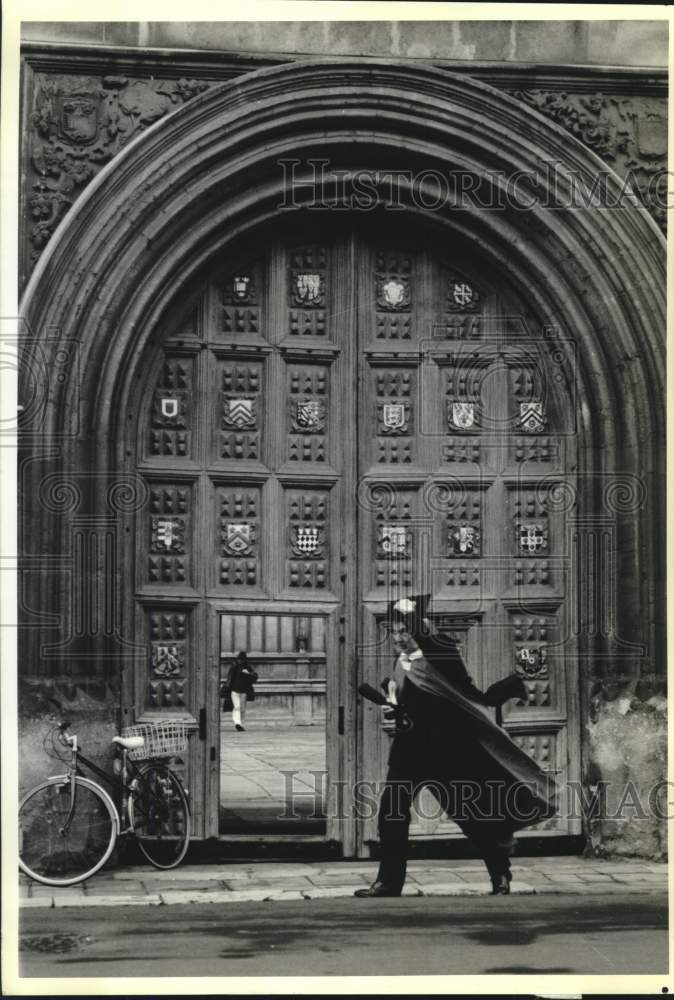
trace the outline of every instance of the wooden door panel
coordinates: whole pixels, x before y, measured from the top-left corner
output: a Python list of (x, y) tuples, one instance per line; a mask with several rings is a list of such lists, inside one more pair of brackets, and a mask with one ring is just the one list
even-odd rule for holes
[[(378, 711), (362, 705), (361, 757), (355, 761), (356, 671), (374, 683), (391, 668), (389, 648), (377, 625), (389, 600), (404, 593), (431, 590), (437, 619), (460, 637), (472, 677), (482, 687), (517, 669), (527, 684), (527, 702), (508, 705), (504, 724), (552, 769), (570, 777), (577, 775), (576, 656), (569, 625), (575, 589), (566, 522), (573, 510), (576, 406), (572, 390), (573, 352), (553, 336), (534, 337), (508, 293), (466, 255), (426, 239), (401, 241), (400, 228), (381, 227), (373, 239), (361, 233), (267, 241), (264, 252), (243, 250), (223, 263), (150, 361), (137, 438), (138, 464), (148, 483), (148, 507), (138, 516), (135, 569), (138, 642), (148, 650), (136, 673), (135, 714), (181, 713), (195, 724), (212, 688), (224, 636), (210, 638), (216, 652), (206, 680), (201, 619), (208, 601), (210, 630), (234, 602), (247, 630), (230, 641), (263, 650), (278, 626), (281, 645), (297, 641), (288, 622), (300, 613), (325, 622), (325, 650), (321, 676), (299, 668), (285, 678), (282, 658), (263, 683), (287, 688), (267, 692), (280, 713), (321, 713), (311, 685), (324, 684), (330, 767), (335, 778), (382, 778), (387, 747)], [(187, 768), (210, 775), (203, 785), (205, 823), (213, 830), (213, 761), (206, 767), (202, 743), (193, 739)], [(332, 834), (353, 837), (353, 819), (333, 823)], [(374, 835), (371, 821), (363, 822), (361, 840)]]
[[(443, 254), (433, 255), (432, 245), (401, 247), (393, 253), (371, 243), (363, 250), (359, 272), (359, 347), (361, 356), (360, 463), (364, 495), (380, 499), (380, 504), (360, 504), (364, 559), (363, 595), (375, 620), (392, 597), (431, 590), (437, 619), (456, 635), (459, 622), (472, 620), (463, 643), (468, 670), (482, 689), (514, 670), (524, 677), (528, 698), (505, 709), (505, 728), (562, 782), (578, 772), (577, 747), (568, 745), (569, 708), (577, 679), (576, 650), (566, 625), (576, 588), (566, 550), (566, 519), (572, 509), (575, 462), (575, 399), (569, 391), (572, 357), (546, 335), (537, 339), (510, 300)], [(373, 752), (363, 772), (374, 781), (384, 772), (387, 741), (365, 737), (365, 743)], [(457, 831), (447, 820), (416, 817), (411, 834), (445, 836)], [(390, 672), (386, 640), (380, 635), (376, 663), (367, 657), (369, 677)], [(576, 832), (572, 824), (558, 818), (533, 832)], [(364, 840), (377, 836), (372, 820), (364, 823)], [(376, 724), (374, 712), (365, 710), (366, 728)]]

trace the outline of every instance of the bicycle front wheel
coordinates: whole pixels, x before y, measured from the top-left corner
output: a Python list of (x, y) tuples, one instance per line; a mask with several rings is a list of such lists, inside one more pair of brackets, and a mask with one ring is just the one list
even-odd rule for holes
[(111, 855), (118, 834), (118, 818), (114, 805), (105, 791), (88, 779), (76, 776), (75, 802), (71, 816), (71, 776), (60, 776), (48, 780), (37, 786), (26, 795), (19, 806), (19, 867), (33, 879), (48, 886), (68, 886), (84, 881), (100, 869)]
[(129, 799), (129, 817), (140, 849), (150, 863), (159, 869), (169, 869), (178, 865), (183, 859), (188, 848), (191, 829), (189, 806), (185, 792), (177, 776), (166, 765), (150, 763), (140, 769), (132, 784), (132, 793)]

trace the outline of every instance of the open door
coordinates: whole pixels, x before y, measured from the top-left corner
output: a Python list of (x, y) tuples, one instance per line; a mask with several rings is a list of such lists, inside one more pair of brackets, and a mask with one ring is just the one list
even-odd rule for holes
[[(562, 778), (578, 778), (577, 670), (572, 617), (576, 592), (572, 540), (566, 531), (575, 469), (575, 404), (570, 392), (573, 356), (553, 338), (541, 333), (498, 275), (486, 277), (470, 253), (452, 254), (427, 231), (372, 220), (368, 229), (269, 235), (217, 262), (184, 316), (156, 337), (139, 391), (138, 470), (147, 482), (149, 502), (138, 518), (135, 561), (137, 634), (151, 648), (148, 660), (137, 666), (133, 699), (135, 716), (183, 715), (194, 728), (187, 767), (198, 833), (210, 837), (317, 836), (365, 853), (376, 836), (375, 816), (356, 816), (352, 803), (356, 780), (382, 781), (387, 747), (378, 709), (356, 703), (358, 680), (377, 684), (390, 669), (391, 650), (380, 624), (388, 600), (403, 593), (431, 591), (434, 611), (460, 644), (477, 685), (485, 686), (515, 669), (526, 679), (527, 702), (508, 707), (504, 724), (525, 749)], [(221, 684), (239, 651), (245, 651), (258, 677), (242, 733), (222, 706)], [(445, 833), (448, 824), (422, 822), (413, 829), (423, 836)], [(557, 834), (577, 832), (556, 820), (546, 828)]]

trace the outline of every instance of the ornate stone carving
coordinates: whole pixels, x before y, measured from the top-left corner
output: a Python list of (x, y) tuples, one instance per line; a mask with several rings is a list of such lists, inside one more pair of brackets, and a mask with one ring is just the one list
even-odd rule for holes
[(176, 107), (207, 88), (208, 82), (182, 78), (178, 80), (132, 79), (122, 76), (54, 76), (36, 73), (30, 124), (34, 127), (29, 137), (28, 156), (28, 186), (27, 205), (32, 221), (29, 237), (31, 248), (25, 270), (29, 273), (64, 214), (86, 185), (117, 152), (137, 134)]
[[(627, 180), (632, 181), (646, 207), (664, 230), (666, 226), (665, 173), (667, 169), (667, 103), (665, 99), (646, 97), (627, 97), (607, 95), (601, 93), (583, 94), (531, 90), (513, 92), (513, 96), (530, 105), (562, 126), (597, 154)], [(660, 175), (663, 179), (661, 184), (657, 183)]]

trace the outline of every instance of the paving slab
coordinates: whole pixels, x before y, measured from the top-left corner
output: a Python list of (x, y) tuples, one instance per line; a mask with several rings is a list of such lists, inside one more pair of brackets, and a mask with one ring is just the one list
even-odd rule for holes
[(224, 884), (229, 886), (232, 891), (244, 890), (248, 888), (258, 888), (272, 890), (276, 889), (291, 890), (297, 890), (307, 888), (311, 886), (312, 882), (309, 878), (301, 877), (296, 877), (293, 879), (285, 878), (281, 881), (270, 879), (252, 879), (247, 883), (235, 882), (229, 883), (228, 879), (222, 880)]
[[(273, 862), (190, 864), (168, 871), (139, 867), (107, 870), (81, 885), (59, 889), (23, 881), (21, 904), (27, 909), (76, 906), (175, 905), (181, 902), (233, 903), (238, 901), (311, 899), (350, 897), (356, 889), (372, 883), (376, 876), (376, 861)], [(608, 895), (666, 891), (668, 867), (662, 863), (637, 866), (633, 863), (603, 863), (595, 859), (572, 858), (573, 863), (561, 866), (556, 858), (516, 859), (513, 868), (512, 894), (537, 894)], [(410, 863), (404, 895), (490, 895), (491, 887), (482, 863), (434, 861), (417, 861)]]
[(139, 879), (137, 880), (124, 882), (118, 881), (107, 881), (100, 883), (93, 880), (84, 883), (85, 896), (97, 895), (108, 896), (125, 894), (130, 895), (141, 895), (147, 891), (145, 882)]
[(408, 875), (407, 878), (412, 878), (421, 886), (433, 884), (437, 882), (442, 882), (448, 885), (465, 885), (468, 880), (464, 879), (459, 875), (456, 875), (452, 872), (444, 872), (440, 877), (434, 872), (415, 872), (413, 876)]
[[(225, 889), (220, 888), (211, 890), (206, 894), (202, 894), (197, 892), (167, 891), (163, 891), (158, 894), (160, 901), (163, 905), (178, 905), (182, 903), (208, 904), (225, 904), (237, 901), (237, 894)], [(262, 897), (263, 893), (261, 890), (258, 895)]]
[(222, 880), (205, 880), (183, 881), (172, 883), (167, 880), (149, 879), (142, 882), (142, 886), (145, 891), (151, 893), (161, 893), (165, 891), (173, 890), (175, 884), (175, 891), (199, 892), (203, 893), (225, 888)]
[[(421, 887), (422, 896), (457, 896), (480, 895), (492, 895), (491, 882), (485, 882), (467, 882), (460, 885), (454, 885), (446, 883), (430, 884)], [(533, 895), (536, 891), (532, 885), (524, 882), (511, 882), (511, 895)]]
[(619, 881), (632, 882), (641, 881), (651, 883), (661, 883), (667, 886), (667, 873), (658, 874), (647, 872), (641, 873), (621, 872), (619, 873), (612, 873), (613, 878)]
[(120, 869), (112, 875), (115, 880), (125, 881), (144, 880), (149, 873), (153, 878), (166, 878), (172, 880), (207, 880), (211, 878), (216, 879), (221, 876), (224, 865), (186, 865), (168, 870), (155, 869), (150, 866), (136, 866), (132, 868)]
[(55, 908), (66, 907), (87, 907), (110, 906), (120, 907), (127, 906), (149, 906), (162, 904), (159, 894), (133, 894), (117, 896), (94, 896), (81, 898), (54, 896), (54, 904)]
[(45, 909), (49, 908), (53, 908), (53, 898), (44, 896), (36, 899), (26, 898), (20, 899), (20, 910), (32, 908), (41, 908)]

